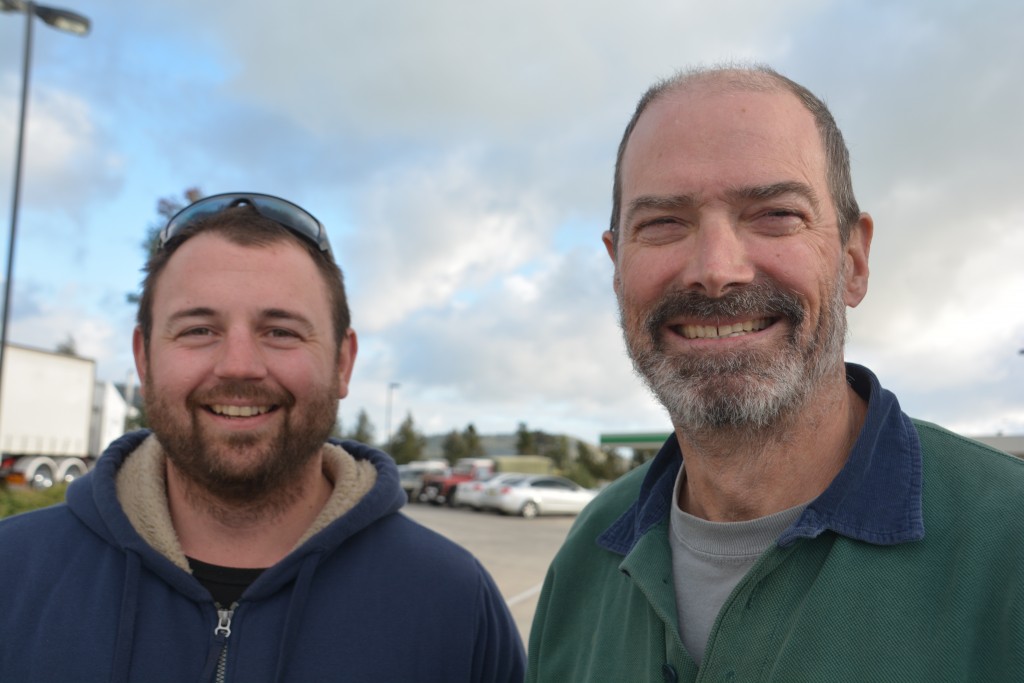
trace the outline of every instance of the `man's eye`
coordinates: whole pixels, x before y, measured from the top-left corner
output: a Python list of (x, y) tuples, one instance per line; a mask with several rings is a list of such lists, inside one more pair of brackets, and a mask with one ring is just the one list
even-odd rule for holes
[(182, 333), (182, 336), (207, 336), (212, 334), (212, 329), (205, 327), (197, 327), (195, 328), (190, 328), (186, 330)]
[(787, 209), (775, 209), (763, 212), (754, 218), (754, 224), (758, 229), (775, 234), (786, 234), (799, 229), (805, 223), (803, 215), (798, 212)]
[(673, 240), (683, 235), (686, 230), (686, 224), (674, 216), (666, 216), (643, 221), (634, 228), (634, 233), (640, 242), (651, 242), (658, 243)]
[(676, 225), (680, 224), (679, 220), (673, 217), (661, 217), (653, 219), (644, 222), (639, 226), (641, 229), (655, 226)]
[(296, 338), (298, 335), (294, 332), (290, 330), (286, 329), (279, 328), (275, 328), (270, 331), (270, 336), (277, 338)]

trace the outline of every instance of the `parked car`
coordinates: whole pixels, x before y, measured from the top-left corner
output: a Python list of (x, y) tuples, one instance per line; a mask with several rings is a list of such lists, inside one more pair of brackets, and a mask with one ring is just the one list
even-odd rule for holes
[(454, 493), (454, 505), (471, 508), (477, 511), (484, 510), (482, 505), (485, 493), (489, 486), (496, 486), (507, 480), (521, 478), (526, 475), (518, 473), (499, 473), (484, 479), (465, 481), (457, 484)]
[(448, 469), (446, 461), (437, 460), (435, 461), (416, 461), (398, 466), (400, 483), (410, 502), (417, 500), (422, 488), (424, 475), (444, 474)]
[(562, 477), (547, 475), (529, 475), (516, 478), (512, 478), (488, 485), (481, 503), (482, 507), (492, 508), (504, 514), (517, 514), (527, 518), (532, 518), (542, 514), (578, 514), (596, 495), (595, 491), (584, 488), (573, 482)]
[(456, 486), (463, 482), (488, 479), (496, 473), (513, 471), (540, 474), (551, 473), (554, 463), (550, 457), (536, 455), (504, 455), (484, 458), (460, 458), (453, 468), (444, 474), (429, 474), (425, 476), (418, 497), (419, 502), (429, 502), (437, 505), (446, 504), (450, 506), (458, 505)]

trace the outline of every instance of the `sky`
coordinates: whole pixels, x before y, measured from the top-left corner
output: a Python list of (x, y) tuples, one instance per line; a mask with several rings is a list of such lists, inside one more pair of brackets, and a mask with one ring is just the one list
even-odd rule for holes
[[(360, 348), (350, 392), (339, 413), (347, 429), (365, 409), (382, 439), (391, 395), (391, 430), (408, 414), (427, 435), (473, 425), (482, 433), (513, 433), (518, 424), (596, 442), (602, 432), (669, 431), (668, 418), (633, 372), (618, 327), (610, 261), (599, 238), (608, 221), (615, 149), (638, 98), (650, 84), (690, 65), (764, 61), (826, 99), (848, 142), (858, 200), (876, 221), (868, 296), (851, 314), (847, 359), (871, 367), (908, 413), (969, 435), (1024, 434), (1024, 103), (1024, 4), (1014, 0), (827, 1), (687, 0), (470, 2), (466, 0), (308, 0), (302, 4), (195, 0), (69, 0), (56, 5), (89, 16), (94, 28), (82, 39), (35, 22), (30, 97), (8, 340), (49, 350), (71, 336), (80, 354), (96, 359), (100, 379), (121, 382), (135, 375), (130, 342), (135, 312), (125, 295), (138, 289), (146, 228), (157, 221), (156, 200), (197, 186), (206, 194), (246, 190), (280, 195), (304, 206), (324, 223), (346, 278)], [(6, 260), (22, 57), (23, 14), (0, 13), (0, 252)]]

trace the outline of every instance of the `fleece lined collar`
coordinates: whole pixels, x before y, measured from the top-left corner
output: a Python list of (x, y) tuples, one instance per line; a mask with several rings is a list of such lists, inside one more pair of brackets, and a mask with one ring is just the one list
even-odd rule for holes
[[(869, 403), (865, 422), (844, 467), (824, 492), (809, 504), (800, 517), (778, 539), (778, 546), (786, 547), (800, 538), (814, 538), (828, 530), (849, 538), (879, 545), (893, 545), (922, 539), (924, 535), (922, 506), (923, 462), (917, 432), (909, 417), (902, 412), (894, 394), (882, 388), (875, 375), (865, 367), (847, 362), (847, 378), (851, 386)], [(643, 534), (666, 519), (671, 505), (675, 480), (684, 458), (676, 438), (671, 435), (650, 465), (642, 484), (638, 498), (598, 539), (598, 545), (619, 554), (626, 555)]]
[[(172, 525), (166, 492), (166, 457), (155, 435), (150, 435), (124, 461), (116, 476), (117, 497), (133, 527), (148, 544), (183, 570), (191, 571)], [(311, 526), (296, 543), (295, 548), (300, 546), (313, 535), (350, 510), (374, 487), (377, 473), (372, 464), (365, 460), (357, 461), (340, 446), (328, 443), (323, 449), (324, 475), (335, 485), (331, 496)]]

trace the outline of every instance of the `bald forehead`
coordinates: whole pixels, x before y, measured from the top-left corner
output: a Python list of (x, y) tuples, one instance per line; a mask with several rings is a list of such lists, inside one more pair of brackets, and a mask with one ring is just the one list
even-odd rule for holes
[(627, 224), (635, 209), (652, 201), (685, 201), (697, 206), (710, 197), (752, 197), (783, 188), (800, 188), (800, 193), (828, 211), (833, 211), (828, 191), (825, 149), (813, 116), (797, 95), (781, 87), (741, 87), (738, 83), (717, 80), (690, 82), (664, 91), (649, 104), (637, 120), (621, 160), (619, 220)]
[(747, 80), (705, 76), (680, 83), (663, 91), (650, 102), (638, 119), (624, 150), (625, 171), (630, 166), (628, 159), (642, 147), (645, 157), (660, 145), (670, 145), (687, 139), (691, 142), (699, 141), (701, 147), (710, 152), (716, 147), (733, 147), (747, 136), (786, 139), (814, 155), (824, 157), (824, 146), (813, 115), (795, 94), (759, 73), (757, 78)]
[(681, 75), (669, 81), (663, 90), (666, 94), (673, 91), (700, 90), (715, 92), (740, 91), (757, 92), (790, 92), (788, 85), (774, 73), (756, 70), (742, 69), (719, 69), (721, 70), (698, 71)]

